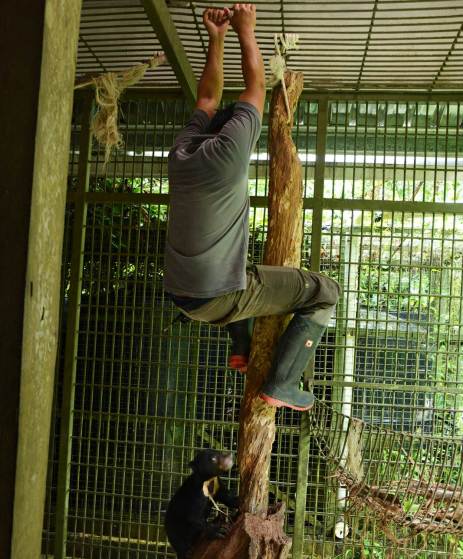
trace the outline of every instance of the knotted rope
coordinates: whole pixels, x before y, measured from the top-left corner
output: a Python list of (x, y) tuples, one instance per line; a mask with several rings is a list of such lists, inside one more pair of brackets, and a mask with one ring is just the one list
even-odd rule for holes
[(105, 166), (109, 160), (113, 148), (120, 148), (123, 144), (123, 140), (118, 128), (118, 121), (119, 99), (124, 90), (128, 87), (133, 85), (142, 79), (148, 69), (153, 69), (167, 61), (165, 54), (161, 52), (156, 54), (151, 58), (124, 71), (118, 72), (108, 72), (79, 83), (74, 88), (80, 88), (92, 85), (95, 87), (95, 98), (98, 109), (92, 120), (92, 132), (99, 144), (105, 146)]
[(275, 54), (271, 57), (269, 61), (272, 77), (269, 81), (269, 86), (274, 87), (281, 82), (289, 121), (291, 116), (288, 97), (285, 82), (285, 72), (287, 68), (286, 64), (288, 51), (298, 49), (297, 43), (299, 39), (297, 34), (274, 34)]

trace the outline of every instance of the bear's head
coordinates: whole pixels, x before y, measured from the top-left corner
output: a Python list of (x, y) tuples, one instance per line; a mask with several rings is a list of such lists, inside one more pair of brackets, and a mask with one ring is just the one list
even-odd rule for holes
[(206, 480), (219, 476), (230, 470), (233, 465), (233, 455), (229, 452), (222, 452), (211, 449), (206, 449), (199, 452), (194, 459), (189, 464), (195, 474), (199, 476), (201, 479)]

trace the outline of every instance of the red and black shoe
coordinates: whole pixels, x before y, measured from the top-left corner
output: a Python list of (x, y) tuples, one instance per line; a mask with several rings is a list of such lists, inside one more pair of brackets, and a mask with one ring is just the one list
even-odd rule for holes
[(315, 402), (314, 396), (311, 392), (301, 390), (296, 386), (274, 387), (276, 386), (267, 385), (263, 387), (259, 397), (269, 405), (275, 407), (286, 407), (298, 411), (307, 411), (311, 409)]
[(250, 348), (250, 327), (251, 321), (247, 319), (245, 319), (228, 324), (227, 328), (232, 342), (231, 353), (228, 364), (229, 368), (237, 370), (243, 373), (247, 372)]
[(229, 359), (228, 364), (229, 368), (237, 370), (242, 373), (246, 373), (247, 372), (248, 364), (248, 355), (240, 355), (234, 354), (229, 357)]

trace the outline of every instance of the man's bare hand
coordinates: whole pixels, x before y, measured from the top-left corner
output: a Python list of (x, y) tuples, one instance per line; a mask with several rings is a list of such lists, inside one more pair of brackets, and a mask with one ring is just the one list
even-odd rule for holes
[(210, 8), (205, 10), (203, 14), (203, 20), (206, 28), (211, 38), (220, 37), (224, 37), (229, 27), (230, 21), (231, 12), (229, 8), (219, 9), (214, 9)]
[(231, 24), (233, 28), (238, 35), (244, 33), (254, 30), (256, 23), (256, 5), (245, 3), (247, 4), (235, 4), (233, 7), (233, 14), (231, 18)]

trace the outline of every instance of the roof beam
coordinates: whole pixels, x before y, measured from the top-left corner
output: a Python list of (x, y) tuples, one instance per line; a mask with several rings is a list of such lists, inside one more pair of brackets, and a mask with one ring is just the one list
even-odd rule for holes
[(159, 41), (171, 65), (188, 102), (192, 104), (196, 103), (197, 82), (193, 71), (167, 6), (165, 0), (140, 0)]

